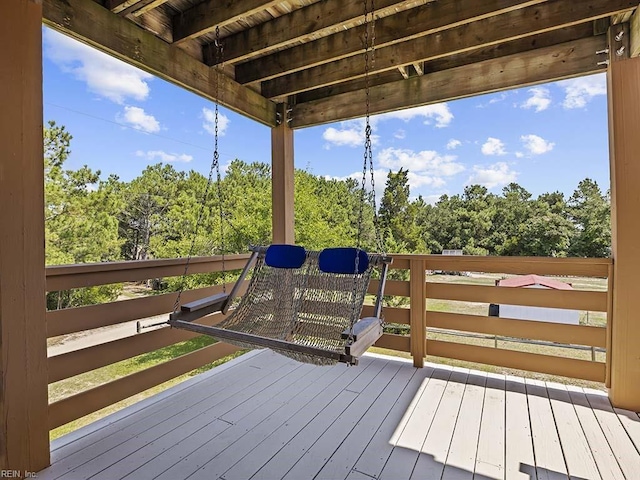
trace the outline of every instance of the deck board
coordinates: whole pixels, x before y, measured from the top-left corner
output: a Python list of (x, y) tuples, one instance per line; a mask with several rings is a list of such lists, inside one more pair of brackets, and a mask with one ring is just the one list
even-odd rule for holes
[(431, 364), (422, 369), (414, 369), (410, 361), (377, 355), (365, 355), (359, 367), (317, 367), (298, 363), (266, 350), (233, 360), (219, 370), (215, 369), (54, 442), (52, 466), (38, 473), (40, 479), (198, 480), (279, 479), (349, 480), (430, 478), (487, 480), (560, 478), (609, 480), (631, 478), (640, 470), (640, 417), (635, 413), (613, 408), (604, 393), (571, 386)]

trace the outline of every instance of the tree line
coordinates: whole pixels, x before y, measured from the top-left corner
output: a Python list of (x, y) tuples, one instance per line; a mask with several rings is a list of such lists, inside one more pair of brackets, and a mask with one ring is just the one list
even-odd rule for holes
[[(207, 201), (202, 205), (208, 179), (197, 171), (179, 172), (170, 164), (148, 165), (136, 179), (124, 183), (115, 174), (103, 179), (100, 172), (85, 166), (76, 170), (64, 168), (71, 151), (72, 136), (64, 127), (50, 121), (44, 132), (46, 261), (48, 265), (187, 256), (193, 245), (193, 256), (245, 252), (249, 244), (269, 244), (271, 236), (271, 189), (270, 166), (261, 163), (231, 162), (219, 184), (211, 183)], [(596, 182), (585, 178), (568, 199), (560, 192), (546, 193), (535, 198), (520, 185), (511, 183), (497, 196), (478, 184), (467, 186), (462, 194), (442, 197), (432, 206), (421, 197), (411, 198), (407, 170), (388, 173), (384, 194), (379, 202), (377, 229), (386, 252), (439, 253), (444, 249), (462, 249), (465, 254), (606, 257), (610, 251), (609, 194), (602, 192)], [(362, 248), (377, 250), (374, 211), (367, 198), (363, 198), (357, 180), (326, 179), (303, 170), (295, 170), (295, 234), (297, 243), (311, 249), (342, 245), (354, 245), (359, 232)], [(61, 308), (103, 301), (119, 293), (116, 285), (49, 294), (48, 308)]]

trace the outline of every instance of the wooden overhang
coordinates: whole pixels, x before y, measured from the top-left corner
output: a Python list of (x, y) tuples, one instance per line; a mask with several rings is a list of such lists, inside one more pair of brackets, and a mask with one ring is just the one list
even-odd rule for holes
[[(363, 1), (337, 0), (44, 0), (44, 20), (47, 25), (213, 101), (218, 80), (222, 105), (272, 127), (282, 118), (275, 113), (277, 104), (286, 103), (290, 125), (295, 128), (360, 117), (365, 114), (364, 42), (365, 32)], [(371, 113), (379, 113), (606, 71), (606, 46), (608, 25), (629, 21), (639, 0), (375, 0), (375, 57), (369, 77)], [(217, 26), (223, 47), (222, 63), (216, 54), (215, 39)]]

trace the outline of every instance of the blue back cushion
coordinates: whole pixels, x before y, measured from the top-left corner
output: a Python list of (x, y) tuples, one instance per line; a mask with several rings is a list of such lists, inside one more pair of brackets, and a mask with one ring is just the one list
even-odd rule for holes
[[(369, 266), (369, 258), (366, 252), (360, 249), (352, 248), (327, 248), (322, 251), (319, 256), (319, 269), (326, 273), (349, 274), (353, 275), (355, 273), (360, 274), (366, 271)], [(359, 259), (358, 264), (358, 270), (356, 273), (355, 269), (356, 253)]]
[(303, 247), (294, 245), (279, 244), (275, 244), (268, 247), (265, 257), (265, 264), (274, 268), (287, 268), (291, 269), (300, 268), (304, 263), (306, 259), (306, 252)]

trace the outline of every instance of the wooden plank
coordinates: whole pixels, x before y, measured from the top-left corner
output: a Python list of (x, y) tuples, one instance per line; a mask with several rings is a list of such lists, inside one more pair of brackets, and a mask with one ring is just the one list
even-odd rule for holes
[(430, 298), (459, 301), (530, 306), (605, 312), (607, 312), (607, 292), (568, 290), (534, 289), (492, 286), (437, 283), (429, 283), (428, 293)]
[[(640, 138), (633, 127), (634, 123), (640, 121), (640, 93), (636, 87), (640, 82), (640, 57), (611, 61), (608, 71), (609, 133), (610, 143), (612, 218), (612, 255), (615, 259), (613, 308), (611, 363), (611, 401), (618, 407), (640, 412), (640, 382), (635, 381), (640, 375), (640, 358), (637, 353), (638, 344), (640, 340), (640, 323), (636, 321), (640, 298), (634, 285), (635, 272), (640, 268), (640, 253), (635, 246), (640, 226), (634, 219), (640, 205), (640, 198), (637, 194), (637, 187), (640, 176), (640, 164), (633, 160), (640, 145)], [(621, 27), (611, 27), (610, 35), (614, 35)]]
[(188, 39), (195, 38), (215, 31), (216, 27), (220, 28), (266, 10), (278, 4), (282, 0), (237, 0), (224, 3), (216, 0), (207, 0), (193, 6), (175, 16), (173, 32), (174, 42), (178, 43)]
[(601, 327), (560, 324), (548, 322), (529, 321), (495, 317), (428, 311), (427, 316), (427, 327), (455, 330), (502, 336), (550, 341), (559, 343), (602, 347), (606, 347), (606, 329)]
[[(542, 0), (486, 0), (482, 2), (466, 2), (463, 8), (456, 0), (438, 0), (375, 21), (375, 37), (376, 51), (389, 44), (398, 42), (400, 38), (406, 40), (449, 29), (456, 26), (470, 24), (478, 20), (521, 8), (525, 6), (539, 4)], [(366, 25), (360, 25), (307, 43), (240, 64), (236, 68), (236, 78), (243, 84), (271, 78), (286, 73), (337, 60), (365, 50), (363, 41)], [(358, 63), (363, 66), (363, 62)]]
[[(188, 474), (207, 462), (212, 460), (219, 464), (229, 467), (259, 443), (259, 433), (268, 431), (267, 435), (307, 405), (326, 389), (335, 387), (347, 370), (337, 368), (319, 369), (304, 367), (301, 371), (308, 373), (287, 387), (283, 389), (267, 403), (263, 402), (261, 406), (235, 422), (233, 427), (216, 436), (201, 434), (197, 432), (139, 469), (132, 474), (131, 478), (154, 480), (170, 468), (173, 472), (182, 471), (182, 475)], [(350, 374), (357, 373), (350, 369)]]
[(21, 471), (35, 472), (49, 465), (49, 439), (47, 431), (47, 391), (46, 336), (44, 284), (44, 206), (42, 68), (42, 7), (39, 1), (8, 0), (0, 3), (0, 41), (6, 46), (0, 69), (0, 100), (2, 107), (0, 114), (0, 169), (0, 220), (3, 226), (0, 233), (0, 388), (0, 470), (2, 474)]
[[(357, 2), (344, 2), (340, 0), (323, 0), (294, 10), (289, 13), (228, 36), (224, 38), (224, 53), (225, 61), (238, 62), (274, 49), (303, 40), (311, 35), (320, 36), (330, 32), (345, 23), (356, 20), (360, 21), (363, 17), (363, 5)], [(406, 8), (407, 0), (379, 0), (375, 2), (376, 17), (386, 16), (400, 8)], [(206, 54), (208, 49), (204, 46), (205, 54), (205, 63), (213, 66), (217, 60)]]
[(133, 414), (117, 420), (103, 428), (53, 451), (54, 463), (47, 473), (56, 478), (114, 448), (140, 433), (154, 427), (170, 417), (194, 410), (200, 405), (216, 406), (246, 391), (251, 390), (257, 382), (290, 361), (281, 356), (265, 351), (250, 360), (225, 371), (220, 375), (210, 375), (204, 383), (198, 382), (187, 389), (181, 390), (165, 399)]
[[(376, 35), (375, 63), (371, 69), (372, 73), (399, 68), (417, 61), (426, 61), (471, 51), (479, 48), (516, 40), (531, 35), (539, 34), (605, 17), (613, 11), (635, 8), (634, 0), (595, 0), (577, 3), (570, 0), (557, 0), (539, 5), (535, 5), (475, 21), (472, 27), (462, 25), (442, 31), (430, 32), (425, 30), (426, 37), (420, 37), (386, 46), (378, 42), (379, 35)], [(328, 85), (363, 76), (364, 57), (362, 53), (356, 56), (334, 60), (329, 64), (315, 66), (296, 73), (285, 75), (266, 81), (262, 84), (262, 94), (268, 98), (294, 94), (299, 92)], [(273, 64), (272, 70), (277, 66), (288, 64), (283, 58), (280, 64)], [(271, 56), (284, 56), (288, 52), (282, 52)], [(468, 7), (459, 11), (466, 15)], [(245, 83), (240, 75), (239, 82)], [(478, 5), (483, 5), (489, 2), (482, 2)], [(248, 64), (259, 63), (259, 60)]]
[(427, 339), (427, 349), (430, 355), (498, 366), (581, 379), (600, 382), (604, 382), (605, 365), (601, 363), (549, 355), (543, 355), (511, 350), (501, 349)]
[[(340, 445), (345, 443), (355, 428), (362, 425), (363, 419), (378, 399), (383, 396), (401, 367), (403, 363), (390, 361), (385, 366), (375, 378), (362, 390), (361, 394), (322, 435), (319, 436), (313, 445), (300, 456), (295, 464), (281, 479), (286, 480), (296, 480), (307, 477), (311, 473), (321, 472), (328, 458), (332, 457)], [(378, 426), (382, 419), (378, 418), (375, 422)]]
[(613, 260), (609, 258), (570, 258), (499, 256), (474, 256), (470, 255), (456, 256), (447, 256), (432, 254), (394, 254), (392, 267), (400, 261), (409, 261), (416, 258), (425, 259), (427, 270), (439, 270), (469, 272), (516, 274), (530, 274), (568, 276), (607, 277), (609, 265), (613, 264)]
[[(93, 477), (97, 480), (110, 480), (116, 478), (122, 478), (143, 466), (149, 460), (171, 448), (182, 438), (183, 439), (211, 420), (216, 419), (226, 424), (227, 428), (217, 428), (221, 436), (230, 428), (235, 429), (234, 422), (227, 420), (226, 416), (240, 409), (246, 414), (250, 413), (261, 405), (269, 404), (272, 398), (278, 396), (282, 389), (309, 373), (310, 367), (294, 362), (289, 362), (254, 384), (254, 388), (244, 391), (236, 397), (231, 397), (213, 407), (206, 401), (179, 415), (172, 416), (155, 426), (125, 441), (110, 451), (93, 459), (69, 473), (76, 478)], [(121, 462), (113, 461), (123, 457)]]
[(489, 373), (487, 377), (479, 436), (476, 459), (473, 473), (480, 478), (505, 478), (505, 440), (506, 436), (505, 427), (506, 410), (505, 399), (505, 375)]
[(243, 87), (233, 80), (189, 55), (175, 45), (170, 45), (132, 22), (116, 15), (95, 2), (80, 0), (68, 0), (61, 2), (54, 0), (44, 0), (44, 21), (50, 27), (75, 38), (150, 73), (184, 88), (209, 100), (216, 101), (216, 75), (218, 79), (220, 92), (220, 102), (231, 109), (269, 126), (275, 125), (275, 104), (250, 89)]
[(550, 401), (566, 465), (570, 478), (600, 478), (597, 466), (576, 412), (571, 401), (569, 394), (564, 385), (546, 382), (546, 388)]
[(169, 361), (132, 374), (53, 403), (49, 405), (49, 428), (52, 429), (62, 425), (143, 391), (156, 385), (237, 351), (239, 348), (223, 343), (216, 343)]
[[(144, 280), (148, 279), (183, 275), (187, 258), (174, 259), (110, 262), (91, 264), (47, 267), (47, 292), (123, 282)], [(188, 273), (206, 273), (222, 271), (221, 257), (201, 257), (192, 259), (189, 265)], [(229, 271), (242, 269), (246, 263), (248, 257), (244, 255), (236, 255), (225, 258), (225, 270)]]
[(585, 388), (584, 392), (589, 403), (619, 465), (626, 478), (633, 478), (640, 469), (640, 454), (625, 430), (620, 420), (616, 414), (608, 398), (603, 392), (591, 390)]
[[(135, 335), (50, 357), (48, 361), (48, 382), (52, 383), (129, 358), (197, 337), (198, 334), (183, 330), (168, 328), (162, 328), (145, 333)], [(199, 322), (206, 325), (214, 325), (222, 320), (223, 316), (211, 316), (203, 319)]]
[[(384, 419), (379, 429), (375, 432), (362, 453), (354, 464), (352, 472), (358, 472), (374, 478), (378, 478), (394, 449), (400, 435), (409, 424), (411, 416), (430, 381), (431, 376), (437, 369), (430, 367), (417, 370), (408, 386), (401, 394), (389, 413)], [(450, 373), (451, 368), (442, 368), (439, 373), (446, 372), (446, 376), (439, 375), (444, 382), (440, 391), (443, 391)]]
[[(593, 51), (605, 48), (606, 42), (604, 36), (599, 36), (481, 62), (386, 84), (375, 86), (370, 89), (371, 102), (370, 113), (377, 114), (409, 107), (431, 104), (552, 81), (604, 71), (604, 66), (600, 66), (593, 62)], [(361, 99), (361, 92), (349, 92), (309, 102), (297, 104), (293, 118), (292, 127), (296, 128), (364, 116), (365, 107)]]
[[(382, 316), (383, 320), (387, 323), (404, 324), (410, 324), (410, 310), (406, 308), (388, 307), (384, 307), (382, 311)], [(373, 306), (369, 305), (363, 306), (361, 316), (371, 316), (374, 310)]]
[[(413, 470), (427, 436), (434, 427), (433, 423), (445, 393), (452, 370), (448, 369), (435, 369), (430, 378), (424, 380), (422, 387), (418, 391), (391, 438), (386, 440), (392, 449), (389, 453), (385, 463), (381, 465), (377, 462), (367, 465), (360, 461), (356, 464), (355, 468), (362, 473), (375, 474), (375, 478), (384, 479), (390, 479), (409, 478)], [(454, 406), (452, 401), (448, 408)]]
[(629, 22), (630, 49), (629, 56), (633, 58), (640, 55), (640, 15), (637, 8), (633, 13)]
[(614, 267), (612, 264), (609, 268), (607, 291), (607, 299), (606, 326), (606, 374), (605, 385), (607, 388), (611, 388), (611, 360), (612, 338), (613, 313), (614, 283)]
[[(408, 281), (390, 280), (386, 280), (385, 285), (385, 295), (410, 297), (410, 284)], [(373, 294), (377, 294), (379, 285), (379, 280), (371, 280), (367, 293)]]
[(293, 131), (286, 120), (287, 114), (285, 105), (280, 110), (281, 124), (271, 129), (272, 190), (272, 229), (273, 243), (295, 244), (294, 214), (294, 139)]
[(404, 393), (408, 389), (413, 394), (418, 384), (415, 379), (417, 370), (405, 363), (383, 391), (353, 429), (337, 447), (317, 474), (317, 478), (345, 478), (353, 468), (358, 459), (362, 455), (374, 436), (380, 429), (394, 408), (403, 408), (396, 406), (398, 402), (402, 402), (401, 398), (408, 396)]
[(451, 480), (464, 478), (473, 479), (479, 442), (480, 431), (484, 405), (486, 377), (486, 372), (470, 372), (465, 388), (453, 435), (442, 474), (442, 480)]
[(453, 370), (439, 406), (419, 455), (410, 479), (429, 478), (437, 478), (441, 476), (445, 467), (445, 463), (451, 444), (459, 414), (468, 377), (469, 370), (455, 367)]
[(505, 474), (504, 478), (518, 480), (529, 480), (536, 477), (534, 453), (529, 411), (524, 378), (507, 375), (506, 380), (505, 409)]
[[(119, 301), (102, 304), (77, 307), (47, 312), (47, 334), (49, 338), (61, 335), (94, 329), (158, 315), (167, 314), (172, 310), (178, 292)], [(181, 297), (183, 301), (191, 301), (209, 295), (221, 292), (223, 286), (215, 286), (192, 290), (184, 291)], [(242, 290), (247, 289), (245, 283)], [(227, 288), (231, 288), (230, 283)]]
[[(281, 478), (267, 475), (265, 472), (278, 470), (296, 459), (295, 454), (287, 458), (282, 452), (302, 452), (307, 450), (315, 438), (337, 419), (342, 412), (358, 397), (358, 393), (350, 391), (347, 383), (341, 392), (328, 392), (326, 398), (323, 393), (317, 396), (310, 406), (292, 416), (287, 423), (276, 429), (270, 431), (268, 436), (245, 457), (230, 468), (227, 464), (224, 474), (225, 480), (244, 480), (255, 475), (259, 478)], [(384, 366), (384, 362), (372, 361), (353, 381), (370, 382)], [(283, 463), (277, 464), (276, 458)], [(157, 480), (165, 480), (163, 476)], [(167, 476), (166, 480), (173, 477)]]
[[(457, 54), (439, 58), (426, 62), (421, 62), (422, 74), (454, 68), (514, 54), (519, 54), (536, 49), (593, 36), (593, 30), (590, 24), (586, 23), (571, 27), (535, 35), (495, 45), (487, 46)], [(295, 100), (299, 103), (303, 103), (343, 93), (364, 89), (367, 82), (365, 78), (357, 78), (339, 83), (298, 93)], [(381, 85), (403, 79), (399, 72), (392, 70), (388, 70), (369, 76), (369, 86)]]
[(544, 382), (530, 379), (525, 380), (531, 427), (535, 456), (537, 477), (539, 480), (568, 479), (567, 471), (562, 449), (556, 428), (555, 421)]
[(392, 334), (383, 334), (381, 338), (373, 345), (376, 347), (389, 349), (404, 352), (410, 352), (410, 339), (408, 336), (404, 336)]
[(614, 410), (627, 433), (629, 437), (632, 441), (639, 453), (640, 451), (640, 419), (637, 413), (624, 409), (614, 408)]
[(169, 0), (106, 0), (105, 7), (123, 17), (129, 15), (136, 17), (138, 17), (166, 3)]
[(411, 262), (410, 269), (410, 324), (411, 328), (410, 345), (414, 366), (421, 369), (424, 365), (424, 358), (426, 354), (425, 348), (426, 344), (426, 293), (427, 295), (425, 265), (423, 260), (419, 259)]
[(590, 405), (581, 387), (570, 385), (565, 385), (577, 415), (595, 461), (598, 467), (599, 473), (603, 480), (613, 480), (625, 477), (619, 466), (605, 435), (599, 425), (593, 410)]

